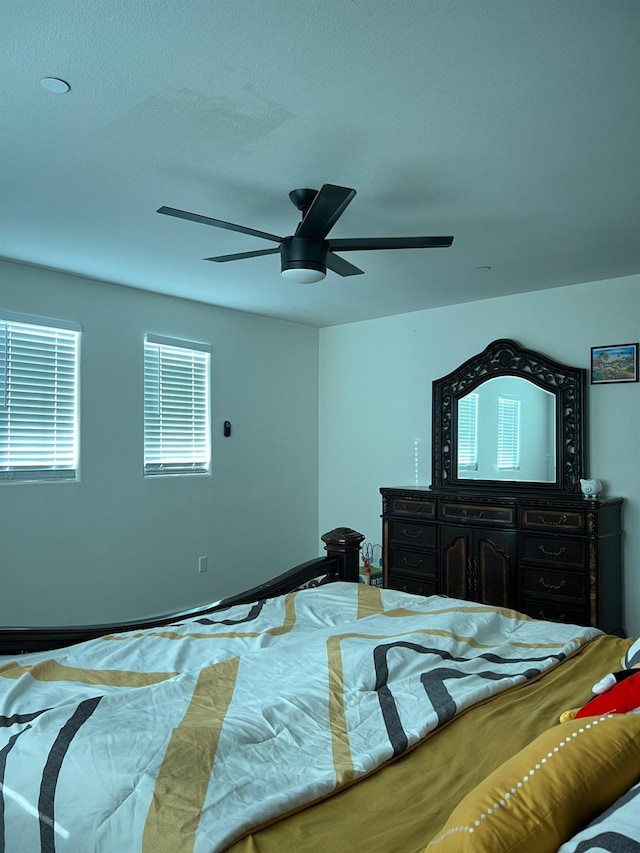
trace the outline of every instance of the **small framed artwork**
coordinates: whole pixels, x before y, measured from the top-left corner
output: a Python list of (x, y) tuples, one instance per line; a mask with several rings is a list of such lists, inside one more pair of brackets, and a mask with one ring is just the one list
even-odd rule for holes
[(591, 384), (602, 384), (615, 383), (638, 382), (638, 343), (630, 343), (614, 345), (591, 347)]

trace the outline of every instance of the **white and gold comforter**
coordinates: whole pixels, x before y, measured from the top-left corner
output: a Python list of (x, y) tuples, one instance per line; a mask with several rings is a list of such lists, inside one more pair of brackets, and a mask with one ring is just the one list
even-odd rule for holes
[(9, 853), (164, 853), (214, 853), (250, 830), (341, 788), (402, 752), (460, 711), (550, 668), (600, 632), (590, 629), (536, 622), (509, 611), (438, 597), (424, 598), (362, 585), (339, 583), (217, 612), (206, 619), (184, 621), (168, 628), (108, 636), (59, 651), (0, 659), (0, 850)]

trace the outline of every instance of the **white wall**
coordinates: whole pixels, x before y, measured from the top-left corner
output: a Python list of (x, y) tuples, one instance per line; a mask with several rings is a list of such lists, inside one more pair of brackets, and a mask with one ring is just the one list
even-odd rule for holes
[[(348, 524), (363, 532), (371, 543), (381, 542), (381, 486), (431, 485), (431, 383), (483, 349), (493, 340), (506, 337), (569, 365), (589, 368), (591, 346), (632, 342), (640, 340), (640, 275), (483, 301), (323, 329), (320, 333), (320, 530), (327, 530), (338, 524)], [(589, 475), (603, 480), (606, 494), (624, 497), (624, 528), (626, 631), (640, 636), (640, 384), (588, 386)]]
[[(209, 601), (249, 587), (320, 552), (318, 526), (318, 331), (313, 328), (152, 294), (0, 260), (0, 309), (78, 321), (83, 327), (81, 350), (81, 479), (80, 483), (0, 484), (0, 624), (68, 624), (131, 618)], [(212, 343), (212, 476), (205, 477), (142, 478), (143, 335), (145, 331)], [(197, 574), (198, 556), (208, 555), (209, 572)], [(231, 438), (223, 438), (222, 425), (227, 418), (233, 425)]]

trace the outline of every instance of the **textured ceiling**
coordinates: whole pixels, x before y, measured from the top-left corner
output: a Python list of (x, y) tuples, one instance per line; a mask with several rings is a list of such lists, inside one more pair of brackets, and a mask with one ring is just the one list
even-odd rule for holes
[[(5, 0), (0, 5), (2, 91), (0, 95), (0, 256), (91, 277), (247, 311), (323, 326), (508, 294), (640, 273), (640, 3), (635, 0), (190, 0), (55, 0)], [(453, 234), (452, 248), (348, 253), (345, 257), (366, 274), (344, 279), (330, 272), (320, 285), (298, 285), (281, 279), (277, 254), (220, 265), (202, 261), (206, 256), (273, 247), (260, 239), (155, 214), (164, 204), (286, 236), (293, 232), (300, 216), (287, 197), (294, 187), (319, 188), (324, 182), (352, 186), (358, 193), (329, 237)], [(47, 93), (38, 82), (47, 75), (66, 79), (72, 90), (62, 95)]]

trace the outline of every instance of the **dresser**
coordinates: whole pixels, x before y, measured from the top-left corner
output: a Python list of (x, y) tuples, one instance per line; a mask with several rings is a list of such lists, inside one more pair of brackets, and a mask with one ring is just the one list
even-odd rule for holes
[(543, 496), (538, 492), (515, 494), (430, 489), (382, 487), (382, 501), (384, 586), (421, 595), (438, 594), (515, 609), (535, 618), (597, 627), (608, 633), (623, 633), (622, 602), (622, 498), (587, 499), (574, 493)]

